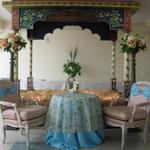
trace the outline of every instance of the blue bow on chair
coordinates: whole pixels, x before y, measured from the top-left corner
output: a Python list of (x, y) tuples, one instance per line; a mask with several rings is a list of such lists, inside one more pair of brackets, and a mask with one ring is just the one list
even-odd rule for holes
[(130, 97), (139, 95), (140, 94), (144, 96), (148, 99), (150, 99), (150, 85), (145, 85), (145, 86), (141, 88), (142, 87), (139, 87), (137, 83), (133, 83), (131, 87), (131, 90)]
[(11, 94), (15, 93), (13, 94), (17, 93), (17, 88), (15, 84), (14, 84), (9, 87), (0, 87), (0, 97), (4, 97), (5, 96), (9, 93), (10, 94), (11, 92)]

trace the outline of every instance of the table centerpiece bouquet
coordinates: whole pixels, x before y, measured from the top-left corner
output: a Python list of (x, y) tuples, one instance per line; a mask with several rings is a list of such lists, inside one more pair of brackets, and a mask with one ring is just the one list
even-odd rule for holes
[(67, 74), (68, 75), (68, 79), (70, 86), (69, 84), (69, 89), (73, 88), (73, 85), (75, 81), (75, 77), (78, 75), (79, 77), (81, 74), (81, 66), (77, 61), (76, 63), (77, 51), (77, 46), (73, 52), (73, 50), (69, 51), (69, 53), (70, 59), (68, 60), (67, 61), (63, 66), (63, 72)]

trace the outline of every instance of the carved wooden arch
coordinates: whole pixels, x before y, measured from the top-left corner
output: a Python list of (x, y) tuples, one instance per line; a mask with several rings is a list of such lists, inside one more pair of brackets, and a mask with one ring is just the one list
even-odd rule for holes
[[(33, 33), (33, 39), (44, 39), (45, 34), (48, 33), (53, 33), (53, 31), (57, 28), (63, 29), (64, 26), (70, 26), (72, 25), (79, 26), (83, 29), (89, 28), (87, 29), (89, 29), (94, 33), (98, 34), (101, 38), (101, 40), (113, 40), (114, 37), (117, 38), (117, 31), (111, 30), (110, 31), (109, 26), (107, 22), (54, 22), (42, 21), (38, 21), (34, 24)], [(112, 36), (113, 35), (115, 36)]]
[[(81, 11), (70, 11), (66, 10), (68, 11), (60, 11), (60, 12), (55, 14), (51, 13), (46, 16), (45, 19), (46, 20), (39, 20), (34, 23), (33, 28), (34, 29), (29, 30), (28, 28), (28, 39), (29, 37), (29, 40), (32, 35), (32, 39), (43, 39), (46, 33), (53, 33), (53, 31), (57, 28), (63, 29), (64, 26), (69, 25), (75, 25), (79, 26), (83, 29), (87, 28), (89, 29), (94, 33), (98, 34), (101, 38), (101, 40), (109, 40), (116, 41), (117, 37), (117, 30), (112, 30), (111, 31), (110, 26), (107, 21), (100, 21), (96, 14), (90, 14), (92, 13), (86, 14)], [(31, 65), (30, 71), (30, 76), (28, 79), (28, 89), (33, 89), (33, 82), (32, 71), (32, 67)], [(115, 90), (116, 88), (116, 80), (113, 84), (114, 88)], [(32, 56), (30, 56), (31, 60), (31, 64), (32, 64)]]
[[(60, 9), (59, 11), (55, 12), (51, 12), (45, 15), (44, 20), (36, 20), (33, 25), (33, 29), (32, 36), (33, 39), (43, 39), (45, 34), (48, 33), (52, 33), (54, 29), (58, 28), (62, 29), (64, 26), (69, 25), (77, 25), (81, 27), (83, 29), (87, 28), (91, 30), (92, 32), (97, 34), (100, 35), (102, 41), (103, 40), (110, 40), (115, 41), (117, 38), (117, 30), (111, 30), (111, 27), (107, 20), (100, 20), (97, 14), (98, 13), (88, 12), (88, 13), (80, 9)], [(31, 37), (30, 33), (29, 31), (28, 35), (29, 39)], [(27, 30), (30, 31), (32, 30)]]
[(80, 9), (61, 9), (55, 13), (49, 13), (46, 15), (44, 20), (47, 21), (62, 22), (98, 22), (98, 16), (97, 18), (96, 13), (90, 12), (88, 12), (88, 13)]

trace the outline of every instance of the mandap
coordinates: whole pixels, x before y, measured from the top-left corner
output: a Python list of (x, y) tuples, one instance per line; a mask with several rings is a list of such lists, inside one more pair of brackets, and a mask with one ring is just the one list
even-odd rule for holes
[[(130, 0), (70, 0), (23, 0), (25, 1), (19, 0), (14, 0), (10, 1), (4, 1), (2, 5), (12, 13), (12, 29), (17, 31), (21, 29), (26, 29), (28, 38), (30, 43), (29, 61), (30, 65), (29, 70), (29, 75), (27, 78), (27, 89), (32, 91), (33, 87), (33, 79), (34, 79), (32, 71), (33, 71), (32, 67), (33, 51), (32, 46), (33, 40), (38, 39), (43, 39), (46, 33), (52, 33), (54, 29), (58, 28), (62, 28), (67, 25), (78, 25), (83, 29), (88, 28), (94, 33), (100, 34), (101, 40), (108, 40), (112, 41), (112, 47), (111, 54), (112, 52), (111, 71), (110, 79), (112, 90), (116, 90), (116, 86), (117, 78), (115, 72), (115, 62), (116, 56), (115, 58), (116, 49), (115, 45), (117, 38), (117, 34), (118, 30), (122, 30), (127, 32), (131, 32), (131, 16), (140, 8), (141, 4), (137, 2)], [(129, 95), (130, 84), (129, 77), (124, 82), (124, 89), (125, 95)], [(18, 76), (14, 79), (14, 70), (12, 73), (13, 80), (17, 83), (18, 90), (20, 85), (19, 81)], [(18, 74), (18, 62), (15, 65), (16, 70), (15, 73)], [(18, 60), (18, 53), (15, 59)]]

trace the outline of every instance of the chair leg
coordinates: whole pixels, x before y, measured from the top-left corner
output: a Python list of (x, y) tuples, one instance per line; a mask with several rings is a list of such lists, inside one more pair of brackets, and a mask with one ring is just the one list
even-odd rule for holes
[(23, 135), (22, 132), (23, 134), (23, 130), (21, 126), (20, 129), (20, 135)]
[(123, 150), (125, 146), (125, 142), (127, 130), (128, 129), (124, 126), (120, 127), (122, 128), (122, 137), (121, 146), (121, 150)]
[(144, 126), (143, 137), (143, 142), (146, 143), (146, 137), (147, 139), (146, 135), (147, 137), (148, 128), (148, 124), (147, 122)]
[(23, 135), (24, 134), (23, 130), (25, 129), (21, 127), (20, 128), (20, 134)]
[(29, 150), (29, 130), (28, 123), (25, 127), (26, 135), (26, 142), (27, 150)]
[(3, 125), (2, 129), (3, 139), (3, 143), (5, 143), (6, 137), (6, 132), (5, 125)]

